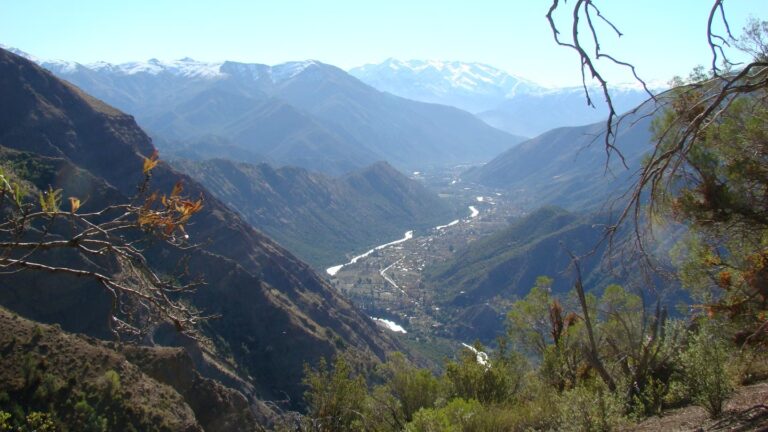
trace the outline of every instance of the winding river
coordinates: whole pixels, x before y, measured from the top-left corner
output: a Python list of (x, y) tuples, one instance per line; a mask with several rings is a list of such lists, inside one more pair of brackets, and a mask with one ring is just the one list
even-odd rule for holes
[[(403, 238), (381, 245), (369, 250), (362, 254), (354, 257), (347, 263), (330, 267), (326, 269), (326, 273), (331, 276), (335, 276), (342, 268), (348, 265), (354, 264), (360, 260), (367, 257), (376, 251), (384, 248), (402, 243), (413, 238), (413, 229), (405, 233)], [(477, 210), (475, 206), (469, 206), (470, 214), (469, 218), (476, 218), (479, 214), (479, 210)], [(435, 227), (436, 230), (440, 230), (458, 224), (460, 220), (455, 220), (445, 225)]]
[(383, 249), (387, 247), (402, 243), (413, 238), (413, 231), (406, 231), (403, 238), (381, 245), (369, 250), (366, 252), (351, 259), (348, 263), (327, 268), (326, 271), (330, 276), (334, 276), (342, 268), (347, 265), (355, 264), (359, 260), (364, 258), (368, 256), (377, 250)]

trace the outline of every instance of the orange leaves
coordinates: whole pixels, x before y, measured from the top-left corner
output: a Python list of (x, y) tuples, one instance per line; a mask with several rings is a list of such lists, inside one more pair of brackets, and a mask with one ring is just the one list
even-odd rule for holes
[(69, 197), (68, 199), (70, 203), (70, 209), (71, 213), (76, 213), (80, 207), (81, 206), (81, 202), (78, 198), (74, 197)]
[(183, 190), (183, 185), (181, 180), (177, 181), (173, 188), (171, 193), (171, 197), (176, 197), (180, 195)]
[[(180, 179), (174, 185), (169, 195), (159, 195), (156, 191), (147, 197), (137, 210), (138, 224), (143, 229), (154, 231), (167, 238), (172, 238), (175, 231), (180, 231), (184, 238), (188, 238), (184, 226), (194, 214), (200, 211), (203, 206), (203, 199), (190, 200), (182, 196), (184, 189), (183, 184)], [(150, 172), (159, 164), (158, 152), (154, 151), (150, 158), (143, 158), (143, 172), (148, 180)]]
[(156, 149), (149, 158), (143, 157), (144, 162), (143, 163), (143, 172), (145, 175), (149, 174), (151, 170), (155, 168), (159, 162), (159, 155)]
[(730, 288), (732, 284), (732, 276), (731, 272), (727, 270), (722, 270), (724, 271), (719, 272), (717, 276), (717, 283), (721, 288), (726, 290)]
[(139, 211), (138, 220), (140, 227), (147, 229), (155, 229), (167, 237), (171, 237), (176, 230), (180, 231), (185, 238), (188, 238), (184, 226), (194, 214), (198, 213), (203, 208), (203, 199), (193, 200), (187, 199), (180, 194), (183, 192), (183, 185), (180, 180), (173, 187), (170, 195), (162, 195), (158, 200), (158, 194), (154, 193), (146, 200)]

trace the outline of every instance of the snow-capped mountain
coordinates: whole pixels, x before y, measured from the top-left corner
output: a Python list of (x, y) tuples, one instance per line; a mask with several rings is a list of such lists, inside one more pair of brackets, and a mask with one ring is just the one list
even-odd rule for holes
[[(495, 127), (517, 135), (533, 137), (554, 128), (566, 126), (579, 126), (601, 121), (606, 117), (608, 112), (603, 100), (602, 88), (589, 86), (590, 92), (596, 107), (588, 107), (583, 87), (548, 88), (485, 64), (457, 62), (388, 59), (380, 64), (371, 64), (351, 69), (349, 73), (375, 88), (403, 97), (419, 101), (449, 105), (472, 112), (487, 123)], [(648, 98), (647, 94), (638, 82), (626, 84), (610, 83), (610, 90), (615, 108), (620, 112), (630, 110)], [(651, 90), (660, 90), (663, 86), (654, 83)]]
[(489, 126), (471, 114), (452, 107), (417, 102), (378, 91), (336, 67), (313, 60), (291, 62), (272, 66), (231, 61), (205, 62), (184, 58), (172, 61), (152, 60), (117, 64), (102, 62), (84, 64), (68, 61), (34, 60), (39, 64), (94, 96), (134, 116), (140, 125), (148, 131), (163, 154), (192, 159), (221, 157), (250, 162), (268, 161), (338, 175), (384, 160), (405, 171), (418, 170), (430, 167), (483, 162), (523, 140)]
[(437, 103), (454, 106), (474, 113), (494, 108), (506, 99), (522, 94), (538, 93), (547, 89), (532, 82), (484, 64), (453, 61), (415, 60), (403, 61), (395, 59), (389, 59), (380, 64), (369, 64), (349, 70), (350, 74), (375, 88), (403, 97), (424, 102)]
[(153, 58), (146, 61), (139, 61), (116, 64), (101, 61), (93, 63), (83, 64), (71, 61), (55, 60), (41, 60), (19, 50), (10, 50), (15, 53), (23, 56), (39, 64), (57, 74), (70, 74), (80, 70), (116, 76), (130, 76), (134, 75), (167, 76), (191, 79), (214, 80), (228, 77), (233, 74), (243, 77), (248, 76), (254, 81), (265, 79), (276, 84), (290, 79), (318, 63), (313, 60), (290, 62), (273, 66), (228, 62), (208, 62), (198, 61), (188, 57), (176, 60), (166, 61)]

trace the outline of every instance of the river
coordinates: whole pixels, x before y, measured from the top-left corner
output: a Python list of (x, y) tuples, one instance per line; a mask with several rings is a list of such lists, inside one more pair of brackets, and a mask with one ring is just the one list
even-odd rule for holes
[(387, 247), (402, 243), (413, 238), (413, 231), (406, 231), (403, 238), (381, 245), (369, 250), (366, 252), (351, 259), (348, 263), (327, 268), (326, 271), (330, 276), (334, 276), (342, 268), (347, 265), (355, 264), (359, 260), (364, 258), (368, 256), (377, 250), (383, 249)]

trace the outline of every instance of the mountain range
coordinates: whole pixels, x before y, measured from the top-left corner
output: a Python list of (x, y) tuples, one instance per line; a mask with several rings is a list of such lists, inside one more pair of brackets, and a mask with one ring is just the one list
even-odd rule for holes
[(448, 166), (465, 163), (482, 163), (523, 140), (489, 126), (472, 115), (456, 108), (413, 101), (378, 91), (336, 67), (310, 60), (272, 66), (234, 62), (206, 63), (186, 58), (169, 62), (153, 60), (115, 65), (103, 62), (85, 65), (72, 62), (35, 60), (44, 67), (96, 97), (136, 117), (138, 123), (149, 132), (163, 152), (182, 157), (220, 157), (255, 163), (267, 161), (283, 165), (292, 165), (336, 175), (343, 174), (383, 159), (406, 171)]
[(583, 211), (607, 205), (630, 187), (641, 165), (643, 158), (653, 149), (651, 105), (623, 115), (615, 136), (616, 151), (609, 158), (605, 146), (605, 121), (584, 126), (559, 128), (549, 131), (523, 143), (499, 155), (488, 163), (465, 172), (461, 178), (488, 186), (511, 191), (533, 208), (543, 205), (555, 205), (576, 211)]
[(384, 243), (401, 236), (404, 231), (438, 225), (457, 216), (450, 205), (418, 182), (403, 175), (386, 162), (380, 162), (340, 177), (332, 177), (295, 167), (274, 168), (267, 164), (254, 165), (219, 159), (203, 161), (175, 160), (172, 165), (198, 180), (216, 196), (238, 212), (250, 223), (270, 236), (302, 259), (318, 268), (323, 268), (346, 261), (348, 254), (369, 249), (373, 245)]
[(410, 99), (426, 102), (454, 106), (473, 113), (483, 112), (496, 107), (506, 100), (522, 94), (540, 93), (546, 89), (539, 85), (520, 77), (515, 76), (486, 64), (453, 61), (401, 60), (390, 58), (379, 64), (368, 64), (350, 69), (350, 74), (377, 89)]
[[(174, 274), (181, 259), (207, 282), (186, 299), (192, 307), (221, 318), (205, 322), (201, 329), (209, 343), (203, 351), (195, 342), (180, 337), (172, 328), (158, 328), (150, 338), (158, 343), (187, 346), (200, 373), (213, 376), (247, 395), (252, 405), (263, 399), (283, 399), (287, 395), (293, 406), (301, 400), (303, 365), (333, 355), (343, 348), (355, 353), (363, 361), (374, 362), (397, 348), (396, 343), (378, 329), (374, 321), (363, 315), (299, 259), (256, 230), (194, 180), (161, 163), (153, 170), (152, 188), (169, 192), (180, 180), (185, 186), (185, 194), (204, 197), (204, 206), (187, 228), (188, 235), (202, 243), (201, 247), (187, 251), (152, 243), (143, 252), (159, 273)], [(65, 189), (67, 195), (85, 197), (82, 212), (126, 202), (142, 180), (142, 157), (155, 152), (150, 139), (130, 116), (94, 98), (24, 58), (0, 49), (0, 149), (3, 153), (4, 168), (24, 174), (31, 190)], [(60, 325), (63, 330), (104, 337), (108, 335), (106, 324), (112, 299), (98, 283), (75, 277), (51, 276), (38, 272), (20, 272), (0, 278), (0, 304), (29, 319)], [(99, 262), (83, 262), (87, 266), (100, 266)], [(115, 269), (99, 268), (106, 273)]]
[[(588, 87), (596, 108), (588, 108), (583, 87), (550, 88), (485, 64), (453, 61), (437, 61), (389, 59), (379, 64), (370, 64), (351, 69), (349, 73), (377, 89), (410, 99), (453, 106), (475, 114), (488, 124), (516, 135), (534, 137), (551, 129), (568, 126), (580, 126), (600, 121), (607, 117), (607, 107), (603, 101), (602, 90), (594, 87)], [(618, 85), (611, 82), (611, 94), (617, 113), (632, 109), (650, 96), (637, 84)], [(650, 90), (656, 92), (665, 86), (654, 83)]]

